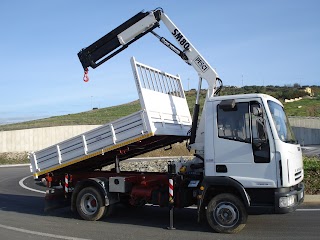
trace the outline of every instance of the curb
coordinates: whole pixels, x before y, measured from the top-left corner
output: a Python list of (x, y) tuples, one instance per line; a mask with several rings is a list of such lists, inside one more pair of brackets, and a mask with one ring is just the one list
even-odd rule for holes
[(21, 167), (30, 166), (30, 164), (8, 164), (6, 165), (0, 165), (0, 168), (15, 167)]
[(319, 194), (317, 195), (305, 195), (304, 202), (304, 204), (316, 203), (320, 203), (320, 196)]

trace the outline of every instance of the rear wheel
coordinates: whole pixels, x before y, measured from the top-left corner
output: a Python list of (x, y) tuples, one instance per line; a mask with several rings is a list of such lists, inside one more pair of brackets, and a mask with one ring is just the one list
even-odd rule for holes
[(220, 194), (214, 197), (208, 204), (206, 213), (207, 217), (207, 221), (214, 231), (221, 233), (236, 233), (242, 230), (245, 226), (247, 219), (247, 213), (243, 203), (238, 197), (232, 194), (224, 193), (226, 194)]
[(76, 203), (77, 211), (81, 218), (86, 219), (84, 220), (94, 221), (98, 220), (104, 216), (106, 210), (106, 206), (104, 204), (103, 197), (99, 191), (96, 188), (92, 187), (86, 187), (79, 192)]

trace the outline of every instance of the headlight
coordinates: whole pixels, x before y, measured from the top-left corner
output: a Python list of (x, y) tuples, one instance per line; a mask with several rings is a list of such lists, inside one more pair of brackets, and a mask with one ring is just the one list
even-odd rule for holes
[(280, 197), (279, 202), (279, 206), (280, 208), (289, 207), (295, 204), (296, 197), (294, 196), (296, 195), (290, 195), (292, 196), (284, 197)]

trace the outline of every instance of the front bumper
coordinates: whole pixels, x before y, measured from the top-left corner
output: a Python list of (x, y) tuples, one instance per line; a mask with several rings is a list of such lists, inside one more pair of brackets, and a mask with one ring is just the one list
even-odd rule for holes
[(279, 189), (279, 191), (275, 192), (275, 213), (287, 213), (295, 211), (298, 206), (303, 203), (304, 199), (304, 183), (300, 183), (295, 186), (291, 188), (287, 188)]

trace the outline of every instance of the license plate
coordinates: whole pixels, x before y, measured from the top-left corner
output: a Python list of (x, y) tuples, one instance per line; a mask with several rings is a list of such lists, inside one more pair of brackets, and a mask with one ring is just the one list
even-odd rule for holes
[(303, 198), (304, 194), (304, 192), (301, 192), (299, 195), (299, 200)]
[(194, 180), (190, 181), (190, 183), (188, 185), (188, 187), (193, 188), (193, 187), (197, 187), (200, 181), (198, 180)]

